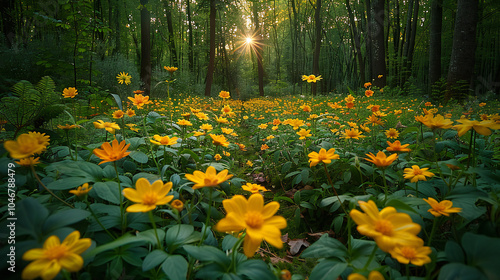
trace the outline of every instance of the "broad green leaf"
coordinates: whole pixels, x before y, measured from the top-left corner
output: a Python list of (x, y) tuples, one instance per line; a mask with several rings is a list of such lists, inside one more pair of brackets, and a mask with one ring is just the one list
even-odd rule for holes
[(131, 158), (139, 163), (141, 163), (143, 164), (148, 162), (148, 156), (144, 153), (140, 151), (131, 151), (129, 155)]
[(162, 263), (161, 267), (164, 272), (170, 280), (182, 280), (186, 279), (188, 268), (188, 263), (183, 256), (179, 255), (171, 255)]
[(348, 263), (344, 262), (340, 262), (335, 260), (329, 259), (325, 259), (317, 264), (311, 272), (310, 279), (321, 280), (326, 280), (337, 279), (340, 275), (348, 267)]
[(339, 241), (335, 239), (328, 236), (328, 234), (323, 234), (320, 239), (315, 242), (310, 246), (306, 249), (305, 249), (301, 255), (301, 257), (308, 258), (326, 258), (335, 257), (341, 259), (345, 258), (347, 255), (347, 250), (345, 246)]
[(189, 245), (182, 246), (186, 252), (196, 259), (203, 262), (208, 262), (212, 261), (226, 267), (230, 264), (230, 260), (226, 254), (219, 249), (215, 247), (206, 245), (197, 246)]
[(148, 254), (145, 258), (142, 265), (142, 270), (145, 271), (156, 268), (159, 265), (169, 257), (169, 254), (164, 251), (157, 249)]
[(29, 197), (16, 203), (16, 212), (15, 214), (18, 221), (22, 221), (22, 223), (16, 223), (16, 235), (19, 236), (25, 235), (29, 235), (35, 239), (40, 239), (42, 232), (42, 226), (45, 220), (48, 216), (49, 212), (46, 207), (33, 198)]
[[(439, 273), (438, 280), (459, 279), (487, 280), (488, 279), (478, 268), (460, 263), (448, 263), (442, 267)], [(494, 277), (489, 279), (495, 279)]]
[(146, 242), (143, 240), (139, 239), (135, 236), (129, 233), (125, 233), (124, 235), (115, 240), (97, 247), (90, 252), (89, 251), (89, 256), (97, 255), (97, 254), (110, 250), (130, 244), (136, 243), (136, 245), (144, 244)]
[(44, 233), (49, 233), (59, 228), (73, 224), (83, 220), (92, 214), (88, 211), (80, 209), (66, 209), (53, 214), (46, 219), (43, 228)]
[(260, 260), (251, 259), (238, 263), (236, 269), (236, 274), (245, 276), (249, 279), (268, 280), (272, 280), (276, 279), (269, 267), (264, 261)]
[(123, 190), (119, 190), (119, 186), (117, 182), (109, 181), (105, 182), (98, 182), (94, 184), (92, 190), (90, 191), (95, 191), (98, 197), (102, 199), (115, 204), (119, 204), (120, 202), (119, 197), (119, 193)]

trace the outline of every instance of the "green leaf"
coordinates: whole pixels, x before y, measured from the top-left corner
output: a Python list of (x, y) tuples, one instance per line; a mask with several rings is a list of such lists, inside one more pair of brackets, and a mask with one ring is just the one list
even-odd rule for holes
[(464, 253), (460, 245), (454, 241), (452, 240), (448, 240), (445, 246), (445, 249), (446, 257), (449, 262), (452, 262), (465, 263), (465, 258)]
[(307, 168), (302, 170), (300, 176), (301, 176), (301, 180), (303, 184), (306, 184), (309, 179), (309, 170), (311, 170)]
[(16, 217), (18, 221), (22, 221), (22, 223), (16, 223), (16, 235), (19, 236), (25, 235), (29, 235), (35, 239), (39, 239), (41, 236), (41, 231), (43, 223), (48, 216), (49, 212), (46, 207), (42, 205), (39, 201), (35, 200), (34, 198), (28, 197), (16, 203)]
[(292, 163), (293, 162), (289, 161), (284, 164), (283, 165), (281, 169), (281, 173), (284, 174), (289, 171), (292, 165)]
[[(459, 279), (464, 279), (485, 280), (489, 279), (484, 275), (480, 270), (475, 267), (469, 266), (459, 263), (450, 263), (443, 266), (440, 271), (438, 278), (438, 280)], [(494, 279), (496, 278), (489, 278)]]
[(188, 268), (188, 262), (180, 255), (170, 255), (163, 263), (161, 267), (164, 272), (168, 277), (168, 279), (175, 280), (182, 280), (186, 279)]
[(189, 238), (194, 231), (194, 227), (191, 225), (183, 224), (179, 224), (181, 225), (176, 225), (168, 229), (166, 233), (165, 240), (168, 246), (181, 244), (187, 239)]
[(412, 212), (418, 214), (418, 212), (413, 208), (407, 204), (398, 199), (388, 199), (390, 200), (386, 203), (386, 207), (389, 206), (391, 206), (397, 209), (399, 209)]
[(315, 242), (310, 246), (304, 250), (301, 256), (307, 258), (325, 258), (336, 257), (343, 260), (347, 255), (347, 250), (343, 244), (339, 241), (335, 239), (328, 236), (328, 234), (323, 234), (320, 239)]
[(53, 214), (47, 218), (43, 226), (43, 231), (46, 233), (50, 233), (56, 229), (76, 223), (85, 219), (92, 214), (86, 210), (78, 209), (66, 209), (68, 210), (63, 210)]
[(119, 196), (119, 192), (120, 192), (118, 183), (113, 181), (108, 181), (106, 182), (98, 182), (94, 184), (92, 190), (90, 190), (96, 193), (98, 197), (102, 199), (115, 204), (119, 204), (120, 203)]
[(450, 195), (445, 198), (453, 202), (453, 207), (457, 207), (462, 208), (462, 211), (457, 214), (465, 218), (469, 222), (481, 216), (486, 212), (486, 208), (483, 206), (478, 207), (475, 203), (481, 197), (488, 197), (488, 195), (484, 192), (472, 187), (461, 187), (455, 187), (450, 194)]
[(134, 236), (130, 233), (126, 233), (119, 238), (115, 240), (105, 244), (97, 247), (90, 252), (89, 252), (88, 256), (93, 256), (106, 251), (110, 250), (130, 244), (136, 243), (136, 245), (145, 244), (144, 240), (139, 239), (135, 236)]
[(260, 260), (251, 259), (238, 263), (235, 272), (239, 275), (244, 275), (250, 279), (267, 280), (272, 280), (276, 279), (269, 267), (264, 261)]
[[(157, 246), (158, 242), (156, 238), (155, 231), (154, 229), (150, 229), (145, 231), (139, 232), (136, 233), (138, 239), (141, 239), (155, 246)], [(165, 238), (165, 231), (161, 229), (157, 229), (156, 231), (158, 235), (160, 242)]]
[(500, 250), (500, 238), (495, 238), (466, 232), (463, 236), (461, 242), (467, 257), (467, 263), (479, 268), (487, 277), (489, 279), (496, 279), (500, 274), (500, 266), (498, 260), (498, 253)]
[(186, 154), (190, 155), (193, 160), (198, 163), (199, 162), (200, 162), (198, 155), (197, 155), (192, 151), (188, 149), (185, 149), (178, 153), (181, 155)]
[(226, 255), (226, 254), (219, 249), (215, 247), (206, 245), (196, 246), (190, 245), (186, 245), (182, 248), (194, 258), (203, 262), (208, 262), (212, 261), (226, 267), (231, 263), (230, 259)]
[(117, 94), (110, 93), (116, 102), (117, 105), (120, 110), (123, 110), (122, 102), (120, 96)]
[(320, 280), (324, 280), (337, 279), (340, 275), (348, 267), (348, 263), (330, 259), (326, 259), (317, 264), (311, 272), (310, 279)]
[(274, 196), (273, 199), (273, 201), (277, 201), (282, 200), (286, 201), (292, 204), (295, 204), (293, 200), (287, 197), (281, 196)]
[(129, 155), (130, 157), (139, 163), (143, 163), (143, 164), (148, 162), (148, 156), (144, 153), (140, 151), (132, 151)]
[(85, 177), (69, 177), (65, 178), (59, 179), (58, 180), (51, 182), (47, 184), (47, 188), (51, 190), (63, 190), (74, 189), (84, 184), (85, 183), (90, 183), (93, 181), (89, 181), (89, 178)]
[(143, 262), (142, 267), (143, 271), (145, 271), (156, 268), (159, 265), (169, 257), (169, 254), (164, 251), (157, 249), (148, 254), (145, 258)]

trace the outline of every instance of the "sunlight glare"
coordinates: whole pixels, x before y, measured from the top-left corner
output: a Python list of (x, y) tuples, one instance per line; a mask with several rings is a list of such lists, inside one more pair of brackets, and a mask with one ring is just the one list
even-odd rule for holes
[(252, 37), (246, 37), (245, 39), (245, 43), (248, 44), (253, 44), (254, 40)]

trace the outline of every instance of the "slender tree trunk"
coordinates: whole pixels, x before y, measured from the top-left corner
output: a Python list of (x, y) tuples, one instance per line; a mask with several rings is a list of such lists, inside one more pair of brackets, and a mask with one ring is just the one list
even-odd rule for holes
[(175, 43), (174, 30), (173, 26), (172, 17), (171, 7), (169, 2), (165, 2), (164, 1), (167, 24), (168, 36), (168, 44), (173, 64), (173, 66), (177, 67), (179, 66), (178, 59), (177, 51)]
[(14, 20), (15, 12), (15, 0), (2, 0), (0, 6), (0, 11), (2, 26), (2, 31), (5, 37), (8, 48), (11, 48), (14, 44), (16, 32), (15, 31), (15, 18)]
[(210, 0), (210, 16), (209, 14), (210, 31), (209, 62), (207, 70), (205, 90), (205, 96), (211, 96), (211, 88), (213, 81), (213, 75), (215, 68), (215, 52), (216, 44), (215, 40), (216, 18), (216, 9), (215, 0)]
[[(321, 16), (321, 6), (322, 2), (321, 0), (317, 0), (316, 3), (314, 19), (315, 21), (315, 47), (313, 57), (313, 74), (317, 76), (320, 74), (319, 67), (319, 63), (321, 44), (322, 31)], [(314, 97), (316, 95), (317, 87), (317, 83), (313, 83), (312, 88), (312, 93)]]
[(442, 25), (442, 0), (432, 0), (431, 9), (430, 29), (429, 56), (429, 85), (431, 86), (439, 80), (441, 76), (441, 47)]
[(371, 65), (373, 64), (372, 57), (372, 30), (371, 32), (372, 26), (372, 17), (371, 10), (372, 12), (371, 4), (371, 0), (366, 0), (365, 2), (366, 16), (366, 25), (365, 40), (366, 56), (367, 62), (367, 66), (368, 74), (367, 72), (368, 77), (372, 78), (372, 70)]
[(259, 95), (264, 97), (264, 75), (263, 60), (262, 62), (263, 56), (263, 48), (261, 32), (259, 20), (257, 1), (253, 1), (253, 11), (255, 28), (254, 33), (255, 41), (254, 46), (254, 50), (256, 55), (258, 72)]
[(353, 13), (349, 2), (351, 0), (346, 0), (346, 5), (348, 12), (351, 29), (353, 36), (355, 47), (355, 55), (356, 55), (359, 67), (359, 74), (360, 80), (361, 82), (365, 82), (365, 67), (362, 55), (360, 39)]
[[(373, 0), (372, 4), (373, 10), (373, 16), (371, 29), (372, 47), (372, 56), (371, 77), (373, 81), (373, 85), (382, 88), (386, 85), (386, 73), (385, 50), (384, 23), (385, 19), (384, 0)], [(382, 78), (378, 78), (381, 74)]]
[(150, 14), (146, 6), (148, 4), (148, 0), (141, 0), (141, 54), (141, 67), (140, 76), (142, 84), (142, 88), (147, 96), (150, 94), (151, 84), (151, 58), (150, 29)]
[(447, 79), (447, 88), (445, 96), (445, 101), (454, 98), (458, 100), (465, 100), (468, 90), (472, 82), (472, 78), (474, 70), (476, 39), (476, 30), (478, 7), (478, 0), (458, 0), (457, 7), (457, 11), (454, 31), (452, 51)]
[(187, 8), (188, 30), (188, 39), (189, 43), (188, 52), (188, 59), (190, 73), (194, 71), (194, 53), (193, 34), (193, 29), (191, 15), (190, 0), (186, 0)]

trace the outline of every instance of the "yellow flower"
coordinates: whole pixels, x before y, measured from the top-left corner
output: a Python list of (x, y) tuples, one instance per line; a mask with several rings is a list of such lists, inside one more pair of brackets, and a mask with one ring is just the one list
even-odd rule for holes
[(261, 144), (261, 151), (263, 151), (269, 149), (269, 146), (267, 144), (263, 144), (262, 146)]
[(192, 123), (190, 121), (183, 119), (178, 119), (177, 124), (183, 126), (192, 126)]
[(350, 94), (344, 99), (346, 103), (353, 103), (355, 100), (355, 98)]
[(254, 194), (255, 193), (259, 193), (259, 191), (268, 191), (265, 187), (257, 184), (247, 183), (246, 185), (242, 185), (242, 189), (246, 191), (248, 191)]
[(230, 155), (230, 153), (225, 151), (223, 151), (223, 155), (229, 157)]
[(131, 153), (126, 151), (130, 145), (131, 144), (126, 144), (125, 140), (120, 142), (120, 143), (115, 139), (113, 139), (111, 146), (108, 142), (104, 142), (101, 147), (101, 149), (98, 148), (94, 149), (93, 153), (102, 160), (104, 160), (99, 163), (99, 165), (103, 163), (109, 162), (113, 162), (119, 160), (124, 157), (128, 156)]
[(217, 186), (222, 183), (231, 178), (234, 175), (228, 174), (228, 170), (222, 170), (218, 175), (216, 170), (213, 166), (209, 166), (206, 171), (206, 173), (197, 170), (192, 174), (185, 174), (185, 177), (196, 184), (191, 188), (198, 189), (204, 187), (213, 187)]
[(281, 238), (281, 230), (287, 226), (286, 220), (280, 216), (274, 216), (280, 207), (279, 203), (274, 201), (264, 205), (264, 200), (262, 194), (252, 194), (248, 200), (244, 197), (236, 194), (233, 198), (224, 200), (223, 205), (226, 212), (226, 217), (220, 220), (214, 227), (218, 232), (238, 232), (246, 230), (243, 247), (244, 253), (247, 257), (252, 257), (260, 246), (263, 240), (277, 248), (282, 248), (283, 244)]
[(220, 154), (216, 154), (214, 157), (215, 160), (218, 161), (223, 158), (221, 156)]
[(228, 118), (220, 117), (220, 118), (216, 116), (216, 120), (218, 123), (222, 123), (224, 124), (230, 122), (226, 119)]
[(128, 126), (130, 130), (137, 132), (139, 131), (136, 127), (135, 129), (136, 124), (126, 124), (126, 126)]
[(227, 140), (224, 135), (219, 135), (209, 134), (209, 135), (212, 139), (214, 145), (219, 146), (227, 147), (229, 146), (229, 142)]
[(368, 83), (364, 83), (364, 88), (367, 88), (372, 85), (370, 82), (366, 82)]
[(193, 136), (198, 137), (206, 134), (204, 133), (206, 132), (195, 131), (193, 135)]
[(420, 246), (416, 247), (412, 246), (396, 246), (390, 253), (392, 257), (398, 261), (399, 263), (406, 264), (412, 263), (413, 265), (420, 266), (431, 262), (431, 258), (428, 255), (432, 253), (431, 248), (426, 246)]
[(77, 128), (81, 127), (81, 126), (73, 124), (73, 125), (66, 124), (64, 125), (57, 125), (57, 126), (59, 129), (68, 130), (75, 128)]
[(287, 124), (292, 126), (294, 130), (297, 130), (300, 126), (304, 126), (305, 124), (303, 120), (297, 119), (290, 119), (286, 120), (284, 124)]
[(450, 200), (444, 200), (440, 202), (439, 202), (433, 198), (429, 197), (428, 199), (422, 199), (427, 202), (431, 207), (428, 211), (429, 212), (436, 217), (440, 217), (442, 215), (449, 216), (450, 213), (457, 213), (461, 212), (462, 209), (458, 207), (453, 207), (452, 208), (453, 204)]
[(164, 69), (171, 73), (172, 73), (178, 70), (178, 69), (177, 67), (165, 66), (164, 65)]
[(385, 280), (384, 276), (378, 271), (374, 270), (369, 273), (368, 278), (358, 273), (353, 273), (348, 276), (347, 280)]
[(423, 120), (423, 124), (433, 130), (436, 129), (447, 129), (452, 127), (453, 123), (450, 119), (446, 119), (441, 115), (439, 114), (435, 116), (431, 115), (433, 114), (429, 114), (425, 116)]
[(322, 162), (326, 164), (332, 163), (331, 162), (331, 160), (335, 159), (339, 159), (339, 155), (335, 154), (335, 150), (336, 149), (332, 148), (327, 151), (323, 148), (321, 148), (319, 152), (320, 153), (314, 152), (312, 152), (308, 154), (310, 165), (310, 167), (315, 166), (319, 163)]
[(397, 139), (399, 137), (399, 133), (396, 129), (392, 128), (389, 128), (391, 129), (385, 131), (385, 134), (387, 138)]
[(121, 110), (116, 110), (118, 111), (114, 111), (112, 114), (113, 118), (115, 119), (119, 119), (123, 118), (124, 114), (125, 113)]
[(246, 148), (247, 147), (243, 144), (237, 143), (234, 144), (238, 145), (239, 149), (242, 151), (247, 151)]
[(148, 212), (156, 208), (157, 205), (165, 205), (173, 199), (174, 195), (167, 196), (171, 189), (173, 184), (169, 182), (165, 184), (160, 180), (155, 181), (152, 185), (147, 179), (143, 178), (139, 178), (135, 183), (136, 188), (127, 188), (123, 189), (123, 195), (131, 201), (137, 203), (130, 206), (125, 210), (128, 212)]
[(222, 98), (226, 99), (230, 98), (230, 93), (227, 91), (222, 91), (219, 93), (219, 97)]
[(315, 83), (320, 80), (322, 79), (320, 75), (316, 77), (317, 76), (310, 74), (312, 75), (306, 76), (308, 75), (303, 75), (302, 78), (303, 81), (307, 81), (309, 83), (313, 82), (314, 83)]
[(149, 101), (149, 96), (144, 96), (141, 94), (135, 94), (134, 97), (128, 97), (129, 100), (132, 101), (134, 106), (138, 106), (136, 107), (140, 109), (145, 105), (154, 103), (150, 100)]
[(116, 77), (119, 83), (121, 84), (126, 83), (124, 84), (129, 85), (131, 82), (131, 78), (132, 78), (128, 73), (120, 72)]
[(500, 129), (500, 124), (492, 120), (485, 120), (480, 122), (475, 120), (461, 119), (460, 119), (456, 121), (462, 124), (456, 125), (452, 127), (458, 131), (458, 136), (462, 136), (463, 135), (468, 131), (472, 129), (477, 133), (483, 135), (487, 136), (492, 134), (490, 133), (492, 133), (490, 129)]
[(311, 112), (312, 110), (310, 106), (308, 105), (303, 105), (299, 107), (305, 112)]
[(21, 159), (29, 157), (40, 152), (44, 151), (46, 147), (45, 142), (40, 144), (38, 137), (33, 134), (22, 134), (15, 140), (9, 140), (4, 142), (4, 148), (10, 153), (10, 157), (16, 159)]
[(393, 161), (397, 159), (398, 155), (397, 154), (393, 154), (388, 157), (387, 156), (384, 152), (380, 151), (379, 151), (376, 156), (372, 153), (366, 154), (369, 158), (363, 158), (366, 160), (373, 163), (378, 167), (381, 168), (385, 168), (393, 163)]
[(257, 126), (261, 129), (265, 129), (269, 126), (266, 124), (261, 124)]
[(281, 269), (280, 277), (281, 275), (280, 279), (283, 280), (291, 280), (292, 278), (292, 273), (288, 270), (287, 269), (283, 269), (282, 271)]
[(170, 138), (171, 137), (167, 136), (154, 135), (150, 142), (157, 145), (173, 145), (177, 144), (178, 137), (174, 137)]
[(209, 124), (202, 124), (200, 127), (200, 129), (207, 131), (209, 131), (213, 130), (213, 126)]
[(249, 160), (247, 160), (246, 165), (250, 167), (254, 166), (253, 165), (253, 163)]
[(481, 103), (479, 103), (478, 106), (481, 107), (485, 106), (487, 104), (483, 102)]
[(421, 169), (418, 165), (414, 165), (410, 168), (405, 168), (404, 171), (404, 178), (407, 179), (411, 179), (411, 182), (426, 181), (426, 177), (433, 177), (435, 174), (426, 170), (430, 169), (428, 168), (423, 168)]
[(88, 183), (84, 183), (81, 187), (80, 185), (76, 190), (70, 190), (69, 193), (71, 193), (79, 197), (84, 196), (93, 188), (91, 187), (90, 186), (89, 188)]
[(173, 209), (175, 209), (179, 212), (181, 212), (182, 211), (184, 207), (184, 203), (181, 200), (177, 199), (173, 201), (172, 201), (170, 205)]
[(373, 114), (371, 115), (366, 119), (369, 121), (367, 122), (372, 124), (372, 126), (379, 125), (383, 125), (384, 121), (375, 115)]
[(398, 140), (397, 140), (393, 142), (395, 143), (388, 142), (387, 140), (387, 144), (390, 146), (386, 148), (387, 151), (394, 152), (407, 152), (412, 151), (408, 148), (407, 148), (410, 144), (401, 145), (401, 142)]
[(64, 88), (62, 96), (63, 94), (64, 98), (73, 98), (77, 95), (78, 95), (77, 89), (73, 87), (68, 87), (70, 88)]
[(135, 111), (132, 109), (128, 109), (125, 114), (129, 117), (132, 117), (136, 115)]
[(80, 255), (88, 249), (91, 245), (91, 239), (87, 238), (80, 239), (80, 231), (73, 231), (61, 243), (59, 238), (55, 235), (50, 236), (44, 243), (43, 248), (39, 248), (31, 249), (24, 253), (23, 259), (27, 261), (33, 261), (25, 267), (22, 273), (22, 279), (33, 279), (40, 277), (45, 280), (52, 279), (58, 275), (61, 269), (64, 269), (69, 272), (77, 272), (82, 268), (84, 263), (83, 259)]
[(423, 246), (423, 240), (416, 236), (420, 232), (421, 226), (418, 224), (413, 222), (410, 216), (405, 213), (398, 213), (394, 207), (386, 207), (379, 212), (379, 211), (375, 203), (371, 200), (367, 202), (359, 201), (359, 204), (364, 213), (361, 212), (356, 209), (351, 210), (350, 215), (351, 217), (358, 226), (357, 227), (358, 232), (374, 239), (378, 246), (382, 251), (389, 252), (396, 246)]
[(232, 111), (232, 110), (229, 105), (224, 105), (224, 106), (221, 110), (222, 114), (225, 115), (233, 116), (235, 114)]
[(112, 134), (114, 134), (116, 129), (120, 129), (119, 125), (113, 122), (105, 122), (101, 120), (96, 121), (98, 122), (93, 122), (95, 128), (100, 129), (104, 129), (108, 132)]
[(209, 120), (209, 119), (208, 115), (202, 112), (197, 112), (199, 113), (195, 113), (195, 115), (198, 119), (203, 120)]
[(27, 157), (29, 158), (23, 158), (18, 161), (16, 161), (14, 162), (22, 166), (28, 167), (30, 166), (34, 166), (40, 163), (39, 160), (41, 158), (37, 157), (38, 158), (31, 157)]
[(347, 129), (343, 132), (342, 133), (343, 136), (340, 138), (351, 139), (358, 139), (366, 137), (367, 136), (362, 135), (361, 136), (362, 132), (355, 128), (351, 128), (353, 129)]
[(295, 133), (301, 137), (298, 139), (302, 140), (312, 136), (312, 134), (310, 134), (311, 130), (306, 130), (302, 128), (299, 132)]
[(369, 97), (373, 96), (374, 92), (371, 90), (366, 90), (365, 92), (365, 96), (368, 97)]

